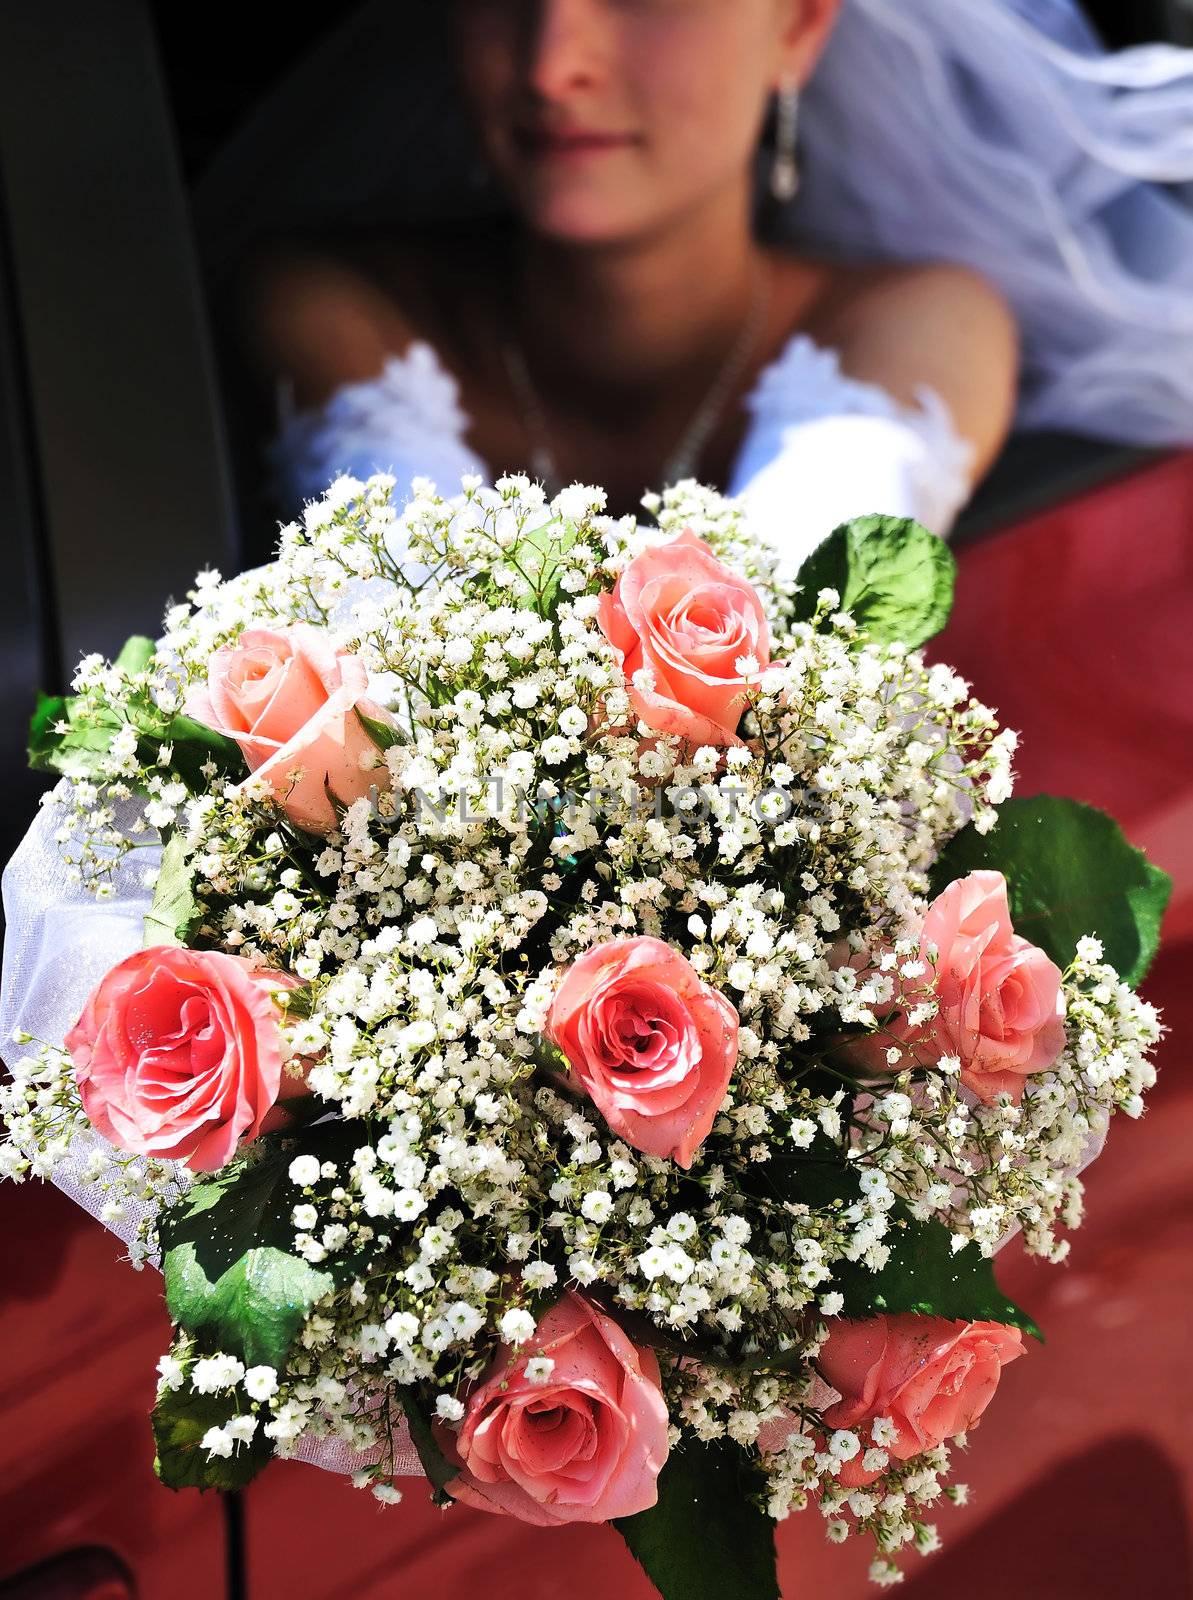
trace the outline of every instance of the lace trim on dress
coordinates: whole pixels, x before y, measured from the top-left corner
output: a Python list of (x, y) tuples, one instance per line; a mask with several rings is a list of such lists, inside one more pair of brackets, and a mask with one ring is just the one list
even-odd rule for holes
[(280, 503), (292, 498), (296, 489), (308, 495), (320, 496), (337, 473), (376, 454), (379, 459), (426, 460), (425, 474), (434, 478), (445, 457), (460, 457), (458, 472), (486, 470), (465, 442), (470, 419), (460, 404), (458, 380), (445, 368), (433, 346), (421, 340), (411, 343), (402, 355), (389, 355), (377, 376), (344, 384), (322, 404), (301, 409), (294, 406), (291, 389), (278, 385), (279, 432), (266, 451), (274, 492)]
[[(450, 490), (452, 479), (470, 471), (491, 477), (487, 464), (467, 445), (470, 418), (460, 404), (460, 386), (428, 342), (414, 341), (402, 355), (390, 355), (378, 376), (345, 384), (321, 405), (297, 410), (283, 390), (279, 395), (279, 433), (267, 452), (278, 504), (291, 503), (296, 495), (319, 496), (339, 471), (352, 470), (362, 475), (401, 462), (409, 475), (426, 475)], [(751, 417), (734, 470), (731, 492), (742, 489), (742, 470), (750, 462), (756, 471), (762, 437), (805, 421), (845, 414), (877, 415), (908, 427), (922, 442), (919, 497), (943, 529), (969, 494), (973, 447), (958, 434), (946, 401), (928, 385), (916, 389), (916, 406), (904, 406), (879, 385), (852, 378), (842, 371), (838, 353), (797, 332), (761, 374), (744, 403)], [(772, 452), (778, 440), (766, 439)]]
[(835, 414), (868, 414), (902, 423), (919, 436), (925, 447), (925, 469), (931, 480), (923, 486), (929, 502), (949, 502), (954, 513), (970, 493), (975, 447), (958, 433), (948, 404), (934, 388), (923, 383), (915, 388), (916, 405), (904, 405), (878, 384), (851, 377), (841, 369), (839, 352), (819, 344), (806, 334), (795, 333), (776, 359), (763, 370), (745, 402), (757, 428), (775, 429)]

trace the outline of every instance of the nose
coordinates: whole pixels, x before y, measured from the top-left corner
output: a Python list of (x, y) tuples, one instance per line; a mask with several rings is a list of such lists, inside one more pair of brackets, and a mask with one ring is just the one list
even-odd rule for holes
[(546, 102), (556, 102), (595, 85), (601, 77), (606, 51), (602, 30), (600, 0), (541, 0), (534, 8), (526, 41), (526, 86), (536, 98)]

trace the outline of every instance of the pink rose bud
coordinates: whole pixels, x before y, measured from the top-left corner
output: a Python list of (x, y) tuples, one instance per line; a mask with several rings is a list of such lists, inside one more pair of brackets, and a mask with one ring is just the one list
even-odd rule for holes
[(118, 1148), (155, 1158), (177, 1160), (195, 1171), (212, 1171), (229, 1162), (239, 1145), (255, 1138), (282, 1093), (284, 1051), (276, 993), (295, 986), (298, 980), (282, 972), (257, 970), (243, 957), (163, 945), (134, 953), (107, 972), (89, 999), (80, 1020), (66, 1037), (85, 1114), (98, 1131)]
[[(461, 1474), (446, 1486), (454, 1497), (472, 1506), (544, 1526), (577, 1521), (598, 1522), (632, 1515), (657, 1503), (657, 1477), (668, 1455), (668, 1421), (657, 1358), (651, 1350), (635, 1346), (616, 1323), (577, 1293), (567, 1292), (542, 1318), (530, 1340), (515, 1351), (503, 1345), (485, 1377), (468, 1397), (459, 1436), (440, 1430), (443, 1447), (461, 1464)], [(542, 1382), (527, 1377), (526, 1363), (535, 1357), (552, 1364)]]
[(727, 998), (704, 982), (687, 960), (663, 941), (645, 936), (603, 942), (578, 959), (564, 976), (548, 1014), (546, 1033), (562, 1052), (611, 1129), (633, 1147), (649, 1155), (673, 1159), (686, 1170), (709, 1131), (723, 1101), (738, 1054), (738, 1014)]
[(336, 649), (324, 631), (303, 623), (275, 629), (247, 628), (234, 645), (216, 651), (210, 661), (206, 688), (192, 688), (186, 702), (187, 714), (237, 742), (252, 773), (266, 781), (291, 821), (310, 832), (327, 833), (336, 827), (336, 814), (328, 790), (345, 806), (389, 783), (388, 772), (357, 713), (389, 724), (388, 714), (367, 700), (368, 674), (361, 658)]
[[(1022, 1333), (1016, 1328), (993, 1322), (967, 1322), (915, 1315), (883, 1315), (862, 1321), (829, 1320), (830, 1333), (816, 1360), (824, 1377), (842, 1397), (823, 1413), (826, 1426), (859, 1433), (863, 1453), (877, 1444), (871, 1431), (877, 1418), (889, 1419), (894, 1437), (881, 1446), (894, 1461), (904, 1461), (974, 1427), (997, 1389), (1003, 1367), (1024, 1353)], [(861, 1452), (843, 1468), (841, 1482), (858, 1488), (881, 1475), (864, 1467)]]
[[(621, 574), (612, 593), (601, 595), (599, 626), (620, 657), (632, 704), (641, 721), (658, 732), (678, 735), (693, 746), (725, 746), (741, 743), (735, 732), (743, 710), (747, 682), (737, 663), (751, 657), (759, 673), (770, 664), (769, 630), (761, 600), (752, 585), (718, 561), (706, 543), (687, 528), (673, 540), (647, 548), (633, 558)], [(653, 674), (653, 688), (637, 688), (632, 676), (644, 666)]]

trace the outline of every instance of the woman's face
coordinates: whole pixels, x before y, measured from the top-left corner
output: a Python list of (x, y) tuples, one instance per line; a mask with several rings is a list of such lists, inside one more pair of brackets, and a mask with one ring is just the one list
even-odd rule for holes
[(462, 91), (492, 172), (530, 228), (554, 239), (593, 243), (627, 241), (663, 226), (728, 188), (743, 183), (771, 94), (781, 82), (803, 79), (830, 26), (839, 0), (453, 0), (456, 60)]

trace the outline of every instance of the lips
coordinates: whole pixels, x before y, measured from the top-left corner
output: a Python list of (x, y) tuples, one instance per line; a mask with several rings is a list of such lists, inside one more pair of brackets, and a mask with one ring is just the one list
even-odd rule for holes
[(545, 157), (595, 154), (627, 148), (636, 142), (634, 135), (598, 130), (542, 127), (533, 126), (516, 129), (516, 137), (519, 145), (531, 154)]

